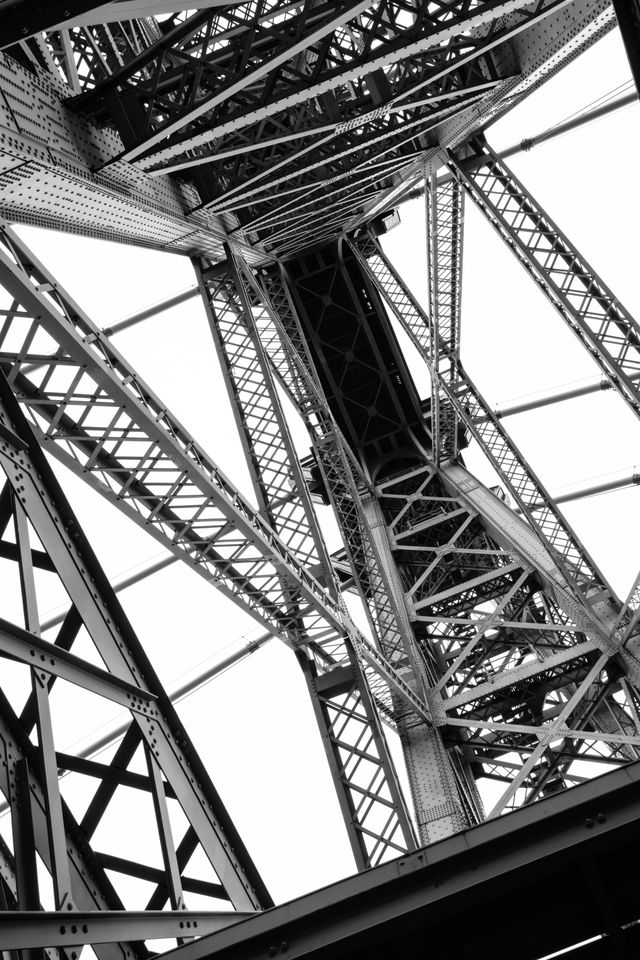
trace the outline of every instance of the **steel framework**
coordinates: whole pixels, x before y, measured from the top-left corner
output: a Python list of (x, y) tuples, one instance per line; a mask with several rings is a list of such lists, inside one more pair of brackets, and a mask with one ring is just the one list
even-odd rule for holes
[[(22, 665), (28, 684), (0, 688), (1, 787), (11, 835), (0, 837), (0, 950), (73, 959), (85, 943), (103, 960), (149, 956), (151, 940), (170, 939), (186, 957), (189, 940), (221, 930), (272, 905), (271, 897), (226, 808), (102, 570), (45, 455), (51, 454), (159, 542), (173, 559), (183, 562), (294, 651), (303, 673), (356, 867), (361, 872), (640, 758), (640, 577), (622, 603), (507, 430), (470, 378), (459, 357), (465, 196), (506, 243), (636, 417), (640, 416), (640, 326), (485, 139), (486, 128), (619, 23), (635, 78), (640, 75), (638, 3), (606, 0), (251, 0), (229, 4), (213, 0), (70, 0), (48, 3), (0, 0), (0, 463), (6, 479), (0, 494), (0, 559), (10, 565), (20, 609), (0, 621), (0, 656)], [(102, 331), (26, 245), (14, 224), (31, 224), (190, 256), (197, 286), (165, 304), (201, 298), (252, 484), (241, 493), (117, 349), (111, 335), (153, 314), (153, 308)], [(130, 710), (130, 721), (111, 733), (109, 758), (57, 751), (50, 705), (62, 682)], [(399, 202), (424, 194), (426, 308), (412, 294), (379, 242)], [(110, 845), (122, 787), (141, 793), (149, 812), (135, 828), (161, 851), (161, 869)], [(420, 401), (390, 321), (400, 323), (426, 366), (432, 396)], [(466, 469), (463, 450), (473, 439), (501, 481), (490, 490)], [(313, 499), (331, 506), (344, 544), (335, 556), (328, 552)], [(307, 430), (312, 455), (300, 461), (285, 410), (291, 401)], [(79, 816), (60, 785), (67, 773), (81, 779), (89, 796)], [(43, 622), (41, 593), (54, 590), (71, 604), (61, 617)], [(144, 910), (127, 895), (126, 878), (153, 885)], [(368, 628), (355, 626), (344, 591), (358, 595)], [(498, 784), (497, 801), (485, 804), (482, 786)], [(403, 771), (391, 754), (394, 737), (401, 745)]]

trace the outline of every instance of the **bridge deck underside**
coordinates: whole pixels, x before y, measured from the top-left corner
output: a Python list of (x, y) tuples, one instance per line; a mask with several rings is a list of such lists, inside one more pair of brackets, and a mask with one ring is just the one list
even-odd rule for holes
[(176, 960), (200, 960), (221, 957), (237, 960), (257, 960), (265, 955), (270, 944), (287, 944), (287, 954), (303, 960), (344, 960), (365, 956), (370, 960), (384, 960), (391, 955), (403, 956), (403, 960), (472, 960), (534, 960), (590, 939), (594, 941), (568, 954), (577, 960), (606, 960), (638, 956), (640, 926), (638, 899), (626, 865), (634, 863), (640, 852), (640, 824), (637, 819), (637, 798), (640, 785), (640, 764), (635, 764), (500, 819), (491, 821), (357, 877), (350, 878), (177, 951)]
[(288, 263), (287, 270), (311, 353), (334, 415), (353, 449), (370, 472), (389, 458), (396, 459), (405, 451), (415, 450), (415, 436), (424, 445), (428, 440), (417, 394), (379, 296), (367, 284), (357, 260), (350, 247), (336, 242)]

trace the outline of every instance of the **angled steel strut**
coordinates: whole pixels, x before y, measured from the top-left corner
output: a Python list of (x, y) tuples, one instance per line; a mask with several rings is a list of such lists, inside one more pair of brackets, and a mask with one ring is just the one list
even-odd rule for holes
[[(229, 249), (228, 272), (208, 269), (206, 262), (194, 264), (225, 382), (233, 403), (247, 462), (261, 512), (303, 564), (317, 571), (333, 597), (339, 599), (338, 584), (311, 505), (309, 494), (286, 423), (261, 337), (269, 318), (254, 291), (248, 267)], [(361, 870), (414, 847), (413, 832), (375, 706), (351, 641), (344, 633), (329, 629), (325, 620), (304, 607), (295, 591), (289, 590), (289, 603), (297, 611), (296, 646), (309, 652), (298, 656), (308, 685), (355, 860)]]
[[(22, 590), (24, 627), (0, 620), (0, 655), (25, 664), (31, 672), (32, 690), (18, 713), (3, 693), (0, 699), (0, 732), (8, 759), (0, 786), (10, 804), (16, 856), (15, 894), (19, 909), (40, 909), (39, 880), (34, 868), (36, 852), (51, 873), (56, 909), (66, 911), (71, 924), (76, 910), (122, 910), (123, 904), (104, 873), (105, 868), (138, 877), (157, 876), (162, 889), (174, 910), (185, 911), (184, 888), (227, 902), (248, 913), (271, 903), (266, 889), (191, 742), (142, 649), (88, 543), (4, 376), (0, 373), (0, 461), (7, 478), (5, 490), (15, 526), (15, 554)], [(131, 724), (111, 763), (88, 762), (56, 750), (49, 696), (60, 680), (77, 685), (96, 697), (106, 697), (131, 710)], [(152, 798), (164, 869), (149, 874), (145, 864), (121, 863), (107, 852), (91, 849), (91, 839), (104, 817), (112, 815), (110, 804), (118, 785), (137, 787)], [(36, 566), (57, 577), (73, 603), (53, 641), (40, 638)], [(90, 776), (97, 784), (81, 822), (76, 821), (60, 797), (58, 768)], [(216, 882), (193, 883), (183, 872), (195, 849), (203, 851), (215, 872)], [(113, 945), (96, 946), (100, 956), (144, 955), (144, 948), (127, 946), (127, 930), (113, 922)], [(81, 629), (86, 629), (105, 668), (99, 668), (70, 651)], [(187, 822), (186, 841), (174, 845), (167, 803), (179, 803)], [(147, 756), (148, 777), (126, 770), (139, 745)], [(190, 912), (167, 923), (167, 934), (180, 938)], [(32, 728), (37, 727), (37, 746), (29, 739)], [(214, 918), (200, 917), (206, 927)]]
[(640, 327), (596, 273), (505, 164), (481, 138), (475, 138), (467, 148), (451, 153), (451, 167), (476, 204), (532, 277), (636, 416), (640, 418), (640, 388), (636, 378), (640, 370)]

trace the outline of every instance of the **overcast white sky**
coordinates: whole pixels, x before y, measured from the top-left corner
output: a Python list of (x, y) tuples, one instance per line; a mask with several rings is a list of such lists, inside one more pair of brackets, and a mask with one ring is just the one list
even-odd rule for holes
[[(179, 710), (276, 902), (285, 900), (353, 872), (353, 863), (301, 675), (290, 651), (273, 641), (179, 705)], [(468, 202), (466, 219), (462, 352), (465, 365), (491, 404), (594, 376), (598, 370), (522, 269)], [(634, 107), (513, 159), (514, 170), (632, 312), (640, 315), (636, 238), (640, 212), (640, 193), (632, 173), (640, 148), (640, 108)], [(193, 300), (116, 337), (117, 346), (248, 497), (251, 492), (202, 307)], [(188, 568), (178, 564), (120, 595), (122, 603), (169, 691), (244, 638), (261, 633), (251, 621)], [(628, 471), (639, 461), (640, 426), (617, 397), (607, 392), (513, 418), (505, 423), (552, 493), (588, 480)], [(18, 231), (98, 324), (102, 327), (193, 284), (193, 275), (187, 258), (21, 227)], [(491, 144), (499, 149), (541, 131), (630, 78), (621, 41), (614, 32), (488, 132)], [(636, 487), (565, 506), (565, 513), (618, 591), (624, 595), (640, 566), (636, 545), (640, 531), (640, 490)], [(53, 463), (107, 573), (115, 580), (161, 555), (156, 543), (86, 486)], [(401, 225), (385, 240), (390, 254), (422, 299), (426, 292), (422, 201), (404, 206)], [(54, 694), (57, 742), (61, 750), (91, 741), (120, 718), (116, 711), (72, 710)], [(122, 817), (131, 822), (136, 808), (145, 817), (144, 796), (123, 798)], [(135, 857), (135, 832), (122, 834), (122, 856)], [(490, 478), (476, 451), (464, 455), (469, 467)], [(322, 517), (331, 550), (339, 546), (330, 518)], [(291, 423), (305, 453), (308, 446), (299, 424)], [(158, 852), (139, 853), (160, 866)]]

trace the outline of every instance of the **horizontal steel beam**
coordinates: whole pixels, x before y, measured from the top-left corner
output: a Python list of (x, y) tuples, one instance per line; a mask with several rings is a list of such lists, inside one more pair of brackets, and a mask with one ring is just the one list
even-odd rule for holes
[[(563, 494), (558, 495), (553, 498), (555, 503), (562, 503), (575, 501), (599, 494), (616, 491), (631, 486), (640, 484), (640, 473), (632, 473), (620, 478), (584, 487), (578, 490)], [(530, 509), (534, 510), (543, 506), (543, 501), (531, 505)], [(521, 512), (516, 506), (516, 512)]]
[(199, 296), (199, 290), (197, 286), (193, 286), (154, 304), (111, 325), (102, 329), (103, 334), (110, 336), (120, 332), (156, 315)]
[(125, 681), (59, 647), (55, 647), (47, 641), (0, 618), (0, 656), (5, 656), (34, 668), (35, 672), (46, 682), (50, 674), (82, 687), (100, 696), (105, 697), (133, 711), (146, 710), (157, 699), (152, 693)]
[[(519, 403), (510, 404), (499, 408), (494, 411), (496, 416), (500, 419), (537, 409), (553, 404), (599, 392), (612, 390), (612, 383), (608, 380), (602, 379), (596, 382), (577, 387), (557, 391), (541, 397)], [(634, 381), (640, 381), (640, 373), (630, 375), (629, 380)]]
[[(170, 555), (152, 564), (114, 584), (113, 587), (114, 592), (118, 593), (140, 582), (159, 571), (177, 562), (179, 557)], [(45, 620), (41, 624), (41, 630), (45, 631), (62, 623), (68, 614), (68, 608), (63, 611)]]
[(109, 943), (123, 940), (142, 941), (147, 939), (180, 938), (206, 935), (222, 930), (254, 914), (239, 912), (137, 911), (63, 912), (15, 911), (10, 913), (0, 912), (0, 950), (58, 947), (66, 948), (86, 944)]
[[(579, 116), (565, 122), (549, 128), (531, 137), (527, 137), (497, 153), (498, 158), (504, 160), (527, 151), (543, 143), (550, 142), (568, 133), (578, 129), (628, 106), (638, 101), (638, 92), (632, 92), (613, 101), (585, 112)], [(423, 180), (418, 187), (401, 198), (402, 203), (421, 196), (425, 193)], [(451, 182), (455, 178), (448, 172), (438, 177), (437, 186), (439, 187)]]
[(568, 121), (554, 126), (530, 138), (525, 138), (518, 144), (514, 145), (502, 153), (503, 158), (530, 150), (534, 146), (550, 141), (582, 127), (637, 102), (639, 93), (633, 92), (597, 107)]

